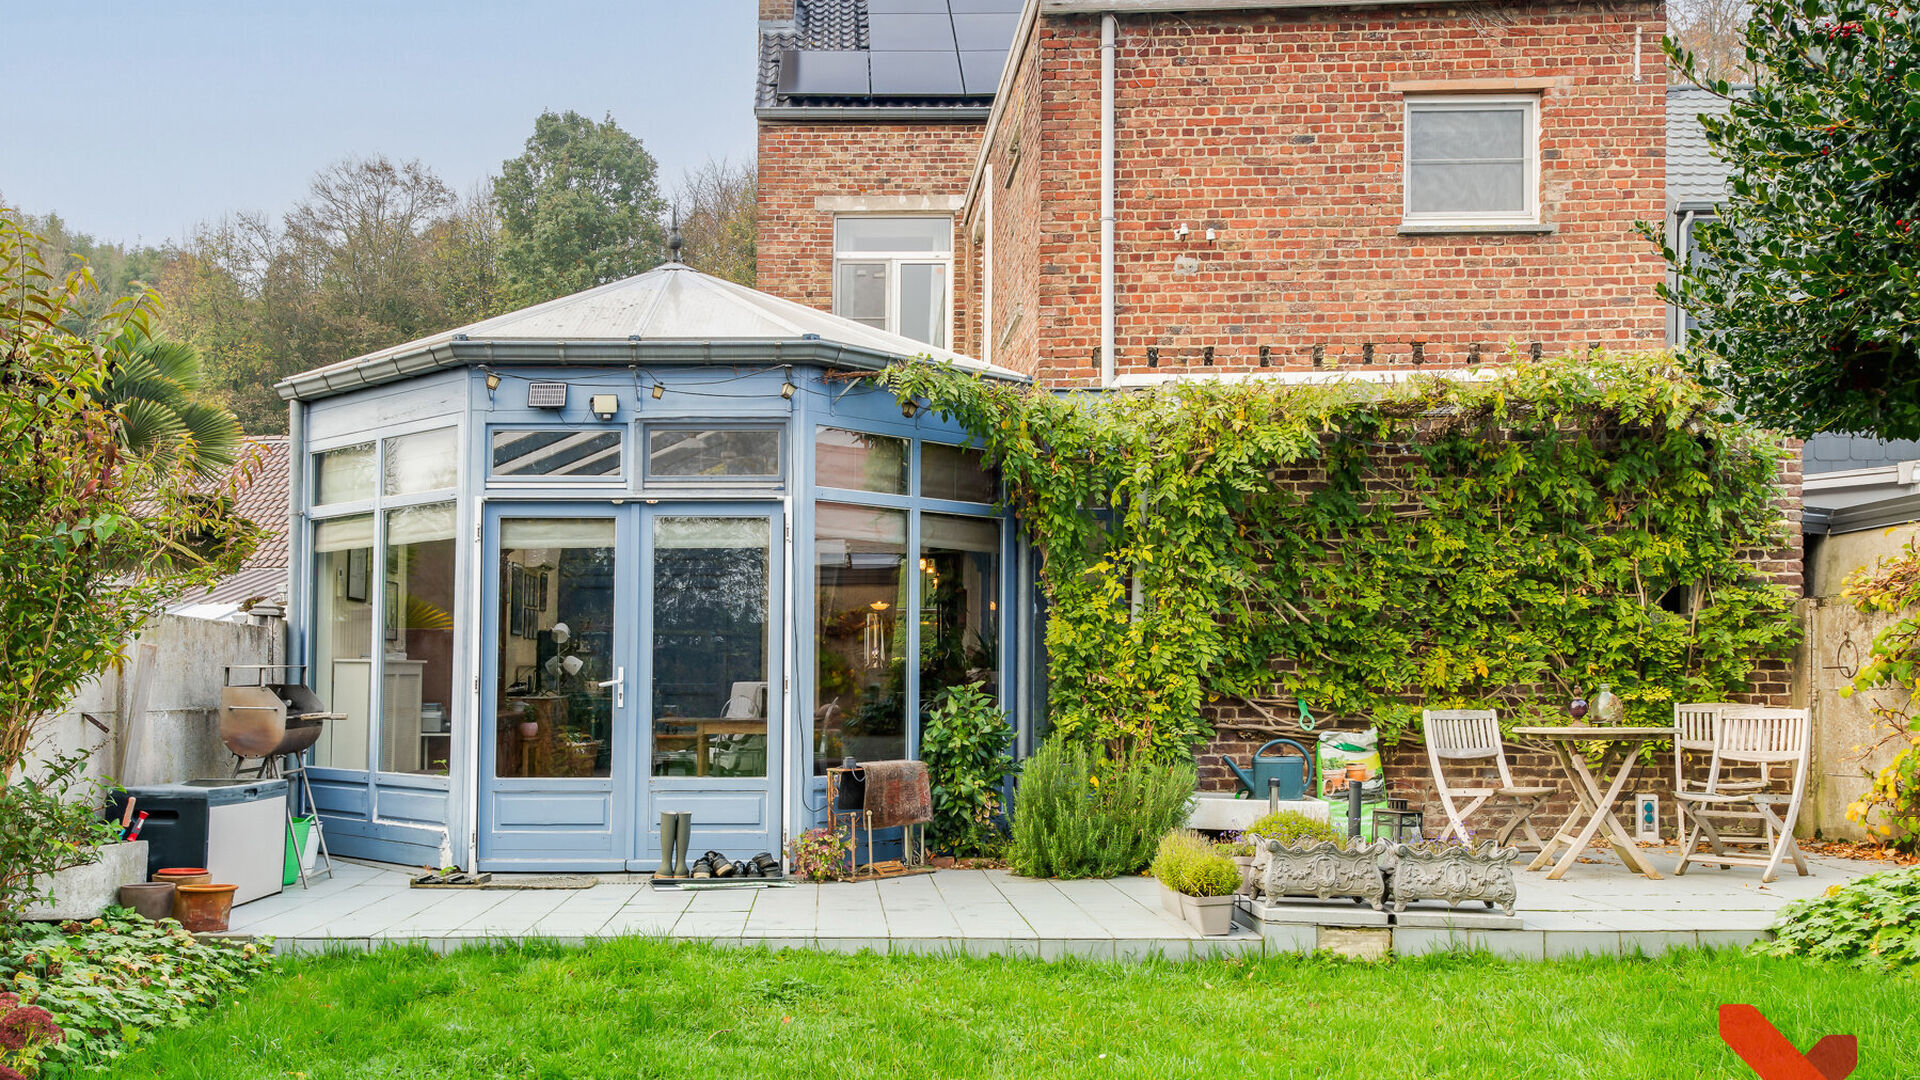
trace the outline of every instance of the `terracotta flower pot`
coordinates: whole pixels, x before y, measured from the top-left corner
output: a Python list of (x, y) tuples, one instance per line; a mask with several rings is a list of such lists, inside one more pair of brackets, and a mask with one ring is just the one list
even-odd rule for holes
[(237, 884), (185, 884), (177, 887), (172, 915), (180, 921), (185, 929), (192, 932), (217, 932), (228, 930), (233, 899)]
[(185, 868), (162, 868), (154, 874), (152, 880), (156, 882), (170, 882), (176, 885), (193, 884), (210, 884), (212, 879), (210, 872), (204, 868), (183, 867)]
[(118, 886), (118, 898), (120, 905), (132, 908), (148, 921), (157, 921), (170, 915), (177, 885), (172, 881), (153, 881), (145, 883), (135, 883)]
[(524, 740), (532, 740), (538, 737), (539, 727), (537, 721), (523, 721), (518, 724), (518, 728), (521, 736)]

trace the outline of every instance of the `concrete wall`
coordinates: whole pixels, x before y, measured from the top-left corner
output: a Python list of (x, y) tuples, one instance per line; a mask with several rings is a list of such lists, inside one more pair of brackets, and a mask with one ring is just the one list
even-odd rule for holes
[[(233, 760), (218, 736), (218, 706), (224, 666), (276, 663), (283, 657), (283, 623), (276, 618), (247, 624), (162, 615), (152, 620), (128, 653), (128, 659), (119, 671), (110, 671), (86, 684), (62, 714), (47, 724), (31, 756), (43, 760), (81, 748), (95, 750), (89, 773), (127, 786), (175, 782), (200, 777), (231, 775)], [(144, 654), (150, 670), (144, 711), (131, 726), (125, 722)], [(106, 727), (105, 733), (87, 720), (87, 715)]]
[(1824, 537), (1808, 549), (1807, 564), (1810, 597), (1803, 606), (1805, 633), (1795, 668), (1796, 696), (1815, 710), (1814, 785), (1803, 813), (1800, 831), (1833, 838), (1862, 839), (1865, 835), (1862, 827), (1846, 819), (1845, 808), (1868, 789), (1870, 778), (1890, 762), (1898, 748), (1892, 745), (1874, 748), (1887, 729), (1878, 726), (1870, 708), (1885, 695), (1861, 694), (1849, 699), (1839, 695), (1865, 658), (1874, 636), (1899, 617), (1891, 614), (1864, 615), (1839, 596), (1849, 573), (1898, 554), (1908, 542), (1920, 536), (1920, 524)]

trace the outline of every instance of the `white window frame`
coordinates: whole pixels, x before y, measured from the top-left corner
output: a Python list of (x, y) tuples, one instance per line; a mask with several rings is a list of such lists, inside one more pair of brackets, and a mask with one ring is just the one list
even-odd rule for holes
[[(1541, 96), (1536, 93), (1518, 94), (1408, 94), (1404, 101), (1402, 158), (1403, 224), (1410, 226), (1459, 226), (1465, 228), (1479, 226), (1537, 225), (1540, 220), (1540, 149), (1539, 145)], [(1459, 109), (1463, 107), (1485, 111), (1508, 111), (1516, 106), (1522, 107), (1526, 126), (1523, 188), (1527, 202), (1522, 212), (1482, 212), (1415, 213), (1412, 209), (1412, 134), (1414, 113), (1430, 108)]]
[[(841, 314), (840, 280), (842, 263), (885, 263), (887, 267), (887, 306), (884, 329), (889, 333), (900, 334), (901, 267), (910, 264), (929, 264), (939, 266), (944, 272), (945, 287), (938, 315), (940, 321), (942, 342), (929, 344), (932, 348), (950, 349), (952, 336), (954, 277), (952, 232), (953, 214), (895, 213), (836, 214), (833, 221), (834, 237), (834, 255), (832, 271), (833, 313)], [(876, 251), (841, 251), (838, 242), (838, 225), (844, 219), (890, 219), (894, 218), (923, 218), (947, 222), (948, 243), (944, 253), (918, 251), (898, 252)]]

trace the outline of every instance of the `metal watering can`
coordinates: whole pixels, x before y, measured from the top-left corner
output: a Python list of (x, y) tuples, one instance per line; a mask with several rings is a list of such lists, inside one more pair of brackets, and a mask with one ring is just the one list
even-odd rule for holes
[[(1251, 772), (1242, 768), (1226, 755), (1221, 755), (1221, 760), (1235, 775), (1243, 789), (1243, 795), (1258, 798), (1267, 797), (1270, 780), (1279, 780), (1278, 798), (1284, 801), (1300, 800), (1312, 787), (1313, 759), (1306, 747), (1291, 738), (1275, 738), (1260, 746), (1254, 753), (1250, 762)], [(1269, 749), (1284, 744), (1297, 750), (1298, 756), (1268, 754)]]

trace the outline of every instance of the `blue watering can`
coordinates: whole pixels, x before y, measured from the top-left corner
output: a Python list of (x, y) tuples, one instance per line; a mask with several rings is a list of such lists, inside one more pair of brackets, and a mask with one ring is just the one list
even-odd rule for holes
[[(1265, 798), (1268, 794), (1270, 780), (1279, 780), (1279, 799), (1286, 801), (1300, 800), (1312, 787), (1313, 761), (1306, 747), (1292, 739), (1276, 738), (1260, 746), (1254, 753), (1250, 762), (1251, 772), (1243, 769), (1230, 758), (1222, 754), (1221, 760), (1236, 776), (1243, 789), (1241, 797)], [(1270, 749), (1281, 745), (1292, 746), (1299, 755), (1267, 754)]]

